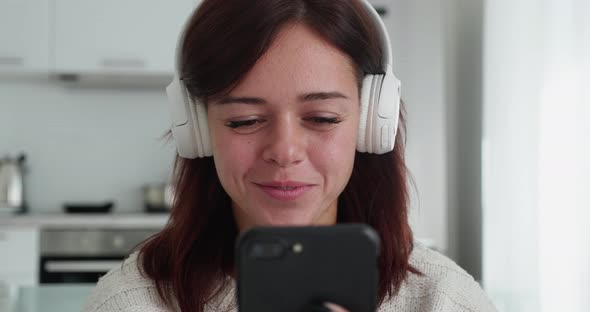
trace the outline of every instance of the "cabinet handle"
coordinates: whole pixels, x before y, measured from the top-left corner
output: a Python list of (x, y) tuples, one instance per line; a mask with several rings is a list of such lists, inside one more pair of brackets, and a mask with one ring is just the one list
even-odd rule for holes
[(9, 56), (0, 56), (0, 65), (20, 66), (24, 65), (24, 61), (23, 57)]
[(103, 59), (100, 64), (104, 67), (113, 68), (144, 68), (146, 64), (144, 60), (138, 59), (122, 59), (106, 58), (108, 59)]
[(93, 260), (95, 261), (84, 260), (78, 261), (72, 260), (52, 261), (54, 260), (46, 262), (44, 267), (46, 272), (53, 273), (61, 273), (84, 272), (106, 272), (118, 265), (121, 265), (122, 261), (112, 260)]

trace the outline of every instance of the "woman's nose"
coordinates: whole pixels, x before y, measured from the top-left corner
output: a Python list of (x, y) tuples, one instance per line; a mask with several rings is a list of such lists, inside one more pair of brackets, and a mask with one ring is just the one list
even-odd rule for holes
[(289, 119), (285, 120), (282, 120), (270, 129), (264, 146), (263, 157), (265, 161), (275, 163), (281, 167), (288, 167), (302, 162), (306, 156), (306, 138), (304, 130), (294, 119)]

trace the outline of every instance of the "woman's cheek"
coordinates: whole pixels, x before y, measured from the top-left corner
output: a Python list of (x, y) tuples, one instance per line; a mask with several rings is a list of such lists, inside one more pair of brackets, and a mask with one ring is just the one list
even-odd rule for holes
[(226, 167), (233, 168), (237, 172), (245, 171), (249, 165), (253, 162), (256, 154), (255, 147), (252, 140), (243, 140), (232, 138), (228, 138), (223, 142), (232, 142), (230, 143), (220, 143), (224, 145), (222, 154), (224, 158), (223, 160)]

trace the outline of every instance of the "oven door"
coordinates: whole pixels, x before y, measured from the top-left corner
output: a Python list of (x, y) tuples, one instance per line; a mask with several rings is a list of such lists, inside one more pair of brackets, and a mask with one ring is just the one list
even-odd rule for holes
[(53, 229), (41, 231), (41, 257), (39, 263), (39, 280), (41, 284), (56, 283), (96, 283), (98, 279), (112, 269), (120, 266), (125, 258), (137, 245), (157, 232), (157, 230), (130, 230), (108, 229), (67, 229), (60, 230)]

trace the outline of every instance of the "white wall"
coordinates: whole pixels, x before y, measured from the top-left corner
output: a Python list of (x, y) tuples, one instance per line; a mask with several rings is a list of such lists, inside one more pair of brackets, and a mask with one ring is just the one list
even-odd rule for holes
[(447, 131), (445, 93), (445, 75), (443, 11), (440, 1), (432, 0), (389, 0), (374, 3), (388, 3), (391, 8), (386, 20), (393, 46), (394, 70), (402, 82), (402, 97), (406, 104), (407, 116), (407, 147), (406, 151), (408, 166), (416, 184), (411, 196), (412, 202), (410, 218), (416, 236), (420, 238), (432, 238), (437, 248), (446, 252), (448, 248), (447, 235), (447, 172), (446, 168), (447, 156)]
[(446, 182), (448, 186), (448, 233), (449, 245), (448, 254), (477, 280), (481, 280), (482, 262), (482, 200), (481, 179), (482, 101), (482, 57), (484, 0), (450, 0), (444, 2), (445, 48), (445, 79), (447, 120), (448, 174)]
[(168, 178), (172, 164), (172, 148), (159, 138), (167, 128), (168, 116), (165, 110), (166, 99), (164, 89), (127, 89), (71, 88), (57, 81), (49, 81), (45, 79), (15, 79), (1, 78), (0, 83), (0, 156), (9, 153), (13, 155), (23, 150), (27, 156), (26, 195), (31, 211), (40, 213), (61, 211), (64, 202), (99, 201), (114, 200), (116, 213), (142, 210), (141, 186), (145, 183), (164, 182)]

